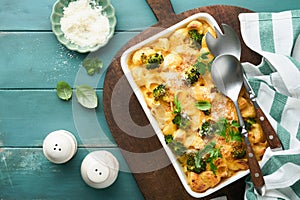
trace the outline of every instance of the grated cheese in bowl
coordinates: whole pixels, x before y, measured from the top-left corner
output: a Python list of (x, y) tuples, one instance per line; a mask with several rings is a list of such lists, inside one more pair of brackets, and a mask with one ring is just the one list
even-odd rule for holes
[(68, 7), (64, 7), (63, 16), (60, 21), (61, 29), (64, 34), (66, 39), (70, 40), (73, 43), (83, 47), (88, 46), (94, 46), (106, 42), (110, 30), (109, 21), (107, 17), (101, 14), (102, 8), (101, 6), (96, 6), (95, 1), (87, 0), (77, 0), (69, 3)]

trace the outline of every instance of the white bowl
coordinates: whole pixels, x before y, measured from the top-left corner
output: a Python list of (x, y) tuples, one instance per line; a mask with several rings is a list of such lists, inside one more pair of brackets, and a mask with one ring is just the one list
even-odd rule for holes
[(96, 4), (102, 6), (102, 14), (106, 16), (108, 18), (109, 22), (109, 33), (107, 36), (105, 41), (100, 44), (97, 44), (93, 46), (85, 46), (83, 47), (73, 43), (65, 37), (64, 33), (62, 32), (61, 27), (60, 21), (63, 16), (63, 14), (64, 8), (68, 7), (69, 3), (73, 1), (71, 0), (57, 0), (53, 6), (53, 7), (50, 19), (51, 20), (52, 28), (53, 33), (55, 34), (60, 43), (67, 47), (68, 49), (80, 52), (80, 53), (93, 52), (106, 45), (113, 35), (115, 30), (116, 22), (115, 11), (109, 0), (95, 0)]

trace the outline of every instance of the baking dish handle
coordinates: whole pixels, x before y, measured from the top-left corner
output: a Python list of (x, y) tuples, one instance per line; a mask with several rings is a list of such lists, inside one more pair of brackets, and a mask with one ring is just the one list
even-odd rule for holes
[(153, 12), (155, 16), (159, 22), (167, 19), (172, 18), (176, 15), (173, 8), (171, 3), (170, 0), (146, 0), (148, 4)]

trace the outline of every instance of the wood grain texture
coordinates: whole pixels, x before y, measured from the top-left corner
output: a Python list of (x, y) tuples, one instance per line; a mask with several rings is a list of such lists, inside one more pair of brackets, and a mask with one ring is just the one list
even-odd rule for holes
[[(126, 199), (143, 199), (141, 192), (136, 190), (137, 186), (133, 177), (129, 172), (127, 165), (118, 148), (79, 148), (76, 154), (70, 161), (65, 164), (58, 165), (50, 162), (44, 156), (41, 148), (2, 148), (0, 151), (0, 199), (53, 199), (117, 199), (123, 198)], [(94, 189), (85, 184), (81, 177), (80, 170), (81, 162), (88, 153), (92, 151), (98, 151), (101, 150), (105, 150), (110, 152), (118, 159), (120, 166), (120, 171), (117, 179), (110, 188), (100, 189)]]
[[(64, 80), (72, 86), (77, 82), (77, 80), (86, 84), (93, 85), (97, 88), (103, 88), (104, 76), (97, 74), (92, 77), (87, 75), (81, 64), (83, 59), (88, 55), (86, 54), (81, 54), (67, 49), (58, 42), (53, 33), (43, 32), (8, 32), (0, 34), (0, 45), (1, 49), (0, 60), (0, 89), (17, 88), (28, 89), (37, 88), (43, 89), (46, 88), (55, 88), (58, 81)], [(107, 46), (93, 53), (93, 54), (101, 59), (104, 65), (102, 71), (106, 70), (114, 56), (117, 52), (120, 46), (124, 45), (133, 37), (139, 33), (137, 32), (124, 32), (120, 33), (116, 33)]]
[(72, 100), (68, 101), (60, 100), (57, 96), (55, 90), (0, 90), (0, 141), (0, 146), (12, 147), (22, 147), (26, 146), (31, 147), (41, 147), (44, 139), (49, 132), (60, 129), (64, 129), (73, 133), (77, 139), (79, 146), (86, 147), (115, 147), (116, 145), (106, 122), (102, 103), (101, 103), (103, 92), (102, 90), (97, 91), (97, 95), (99, 99), (99, 106), (94, 110), (86, 109), (79, 105), (74, 94)]
[[(0, 10), (0, 30), (11, 30), (34, 31), (51, 31), (50, 15), (52, 11), (52, 7), (56, 0), (44, 0), (40, 1), (24, 0), (20, 1), (16, 0), (2, 0)], [(125, 1), (115, 0), (110, 0), (115, 9), (118, 22), (116, 28), (118, 30), (142, 30), (147, 27), (157, 22), (151, 11), (148, 7), (146, 1), (136, 0)], [(128, 13), (134, 13), (134, 15), (128, 15)], [(142, 18), (138, 18), (135, 16), (142, 16)]]
[(251, 179), (254, 185), (254, 188), (258, 190), (256, 191), (260, 191), (265, 185), (264, 179), (262, 173), (262, 172), (258, 163), (255, 155), (251, 144), (248, 138), (246, 137), (245, 136), (246, 151), (249, 167)]
[[(52, 11), (52, 7), (56, 0), (44, 0), (40, 1), (24, 0), (20, 1), (16, 0), (1, 0), (0, 15), (0, 30), (4, 30), (43, 31), (51, 31), (51, 26), (49, 17)], [(157, 22), (153, 14), (144, 0), (129, 0), (131, 1), (110, 0), (116, 10), (116, 14), (118, 21), (116, 28), (118, 30), (142, 30)], [(300, 9), (300, 2), (293, 0), (272, 0), (272, 3), (266, 2), (259, 0), (243, 1), (245, 0), (233, 0), (229, 1), (219, 0), (190, 0), (187, 2), (182, 2), (182, 0), (171, 0), (175, 13), (179, 13), (202, 6), (208, 6), (220, 4), (226, 4), (234, 6), (240, 6), (248, 8), (254, 11), (258, 11), (262, 12), (269, 11), (281, 11), (289, 9)]]
[[(172, 18), (164, 18), (165, 14), (161, 15), (162, 9), (154, 7), (153, 9), (156, 13), (157, 19), (163, 19), (128, 42), (118, 53), (116, 57), (111, 64), (107, 73), (104, 85), (104, 106), (106, 118), (113, 135), (120, 149), (127, 151), (143, 153), (148, 152), (158, 151), (163, 148), (154, 133), (148, 134), (149, 138), (139, 138), (138, 134), (146, 130), (151, 132), (151, 127), (148, 126), (149, 123), (139, 103), (134, 95), (131, 97), (130, 106), (130, 112), (124, 112), (122, 104), (116, 102), (112, 103), (112, 97), (116, 96), (122, 99), (131, 90), (128, 82), (124, 81), (124, 76), (120, 64), (120, 57), (125, 49), (141, 41), (158, 32), (161, 27), (166, 28), (176, 23), (193, 14), (200, 12), (205, 12), (211, 14), (219, 24), (225, 23), (233, 27), (240, 37), (240, 30), (238, 18), (238, 14), (242, 12), (251, 12), (250, 10), (238, 7), (218, 5), (198, 8), (179, 14), (175, 15), (171, 13)], [(137, 168), (143, 168), (143, 164), (144, 160), (140, 160), (137, 158), (132, 158), (132, 154), (123, 153), (125, 158), (133, 172), (139, 186), (146, 199), (193, 199), (187, 193), (181, 184), (178, 177), (175, 172), (174, 168), (170, 165), (145, 173), (134, 173)], [(208, 199), (222, 195), (226, 195), (228, 199), (242, 199), (245, 185), (244, 179), (242, 179), (203, 199)], [(132, 133), (120, 128), (116, 122), (115, 118), (121, 118), (125, 119), (133, 119), (141, 128), (133, 131), (136, 137), (132, 137)], [(241, 61), (249, 61), (258, 64), (260, 60), (259, 56), (252, 52), (242, 42), (242, 52)], [(160, 156), (163, 163), (167, 163), (167, 158), (166, 154), (162, 152)], [(153, 162), (157, 160), (156, 156)], [(156, 3), (151, 5), (157, 6)], [(171, 11), (168, 7), (166, 10)], [(119, 87), (121, 82), (122, 87)]]
[(280, 141), (275, 130), (274, 129), (268, 119), (265, 115), (260, 107), (257, 107), (255, 108), (256, 112), (256, 121), (261, 124), (262, 129), (267, 141), (270, 148), (274, 151), (282, 150), (282, 146)]
[[(80, 163), (89, 150), (97, 150), (90, 148), (96, 141), (83, 141), (78, 137), (77, 128), (73, 123), (71, 105), (56, 98), (54, 88), (58, 80), (63, 79), (72, 85), (75, 81), (79, 63), (85, 56), (70, 51), (60, 45), (51, 31), (50, 15), (52, 7), (56, 0), (1, 0), (0, 13), (0, 131), (0, 199), (129, 199), (144, 199), (130, 173), (121, 173), (115, 185), (104, 190), (96, 190), (86, 186), (81, 179), (79, 169)], [(111, 60), (119, 49), (130, 39), (142, 30), (157, 22), (155, 16), (151, 11), (145, 0), (110, 0), (116, 10), (117, 21), (116, 34), (106, 47), (100, 53), (106, 67), (110, 64)], [(59, 128), (70, 129), (76, 136), (81, 147), (74, 158), (65, 165), (53, 165), (46, 160), (42, 154), (41, 146), (43, 138), (48, 132)], [(173, 6), (176, 13), (202, 6), (223, 3), (245, 7), (257, 11), (277, 11), (300, 8), (300, 1), (290, 0), (275, 0), (270, 3), (269, 1), (253, 0), (249, 1), (235, 0), (224, 2), (224, 0), (191, 0), (187, 1), (177, 0), (171, 0)], [(164, 170), (158, 170), (145, 176), (141, 174), (135, 174), (144, 183), (144, 187), (152, 188), (146, 182), (157, 183), (162, 173), (167, 173), (170, 179), (170, 184), (177, 188), (178, 199), (184, 197), (180, 192), (180, 184), (171, 182), (178, 180), (171, 165)], [(143, 126), (149, 124), (141, 114), (140, 108), (133, 103), (137, 100), (132, 96), (130, 110), (134, 114), (133, 119)], [(100, 125), (108, 129), (102, 110), (96, 111)], [(227, 196), (233, 196), (235, 188), (239, 186), (238, 181), (224, 191)], [(115, 149), (116, 145), (105, 148), (109, 141), (103, 141), (97, 144), (98, 150), (105, 149)], [(84, 115), (86, 126), (83, 130), (88, 132), (91, 115)], [(156, 186), (153, 194), (149, 194), (149, 199), (157, 198)], [(96, 80), (91, 80), (87, 77), (81, 80), (94, 84)], [(151, 149), (160, 148), (155, 146), (147, 145), (144, 151), (148, 151), (147, 146)], [(122, 154), (116, 153), (118, 160), (123, 162)], [(135, 141), (129, 139), (128, 146), (136, 145)], [(164, 162), (164, 154), (161, 158), (155, 158), (157, 162)], [(103, 88), (103, 78), (96, 87)], [(161, 192), (171, 193), (172, 189), (165, 189)], [(146, 165), (151, 165), (153, 160), (146, 160)], [(109, 138), (113, 139), (109, 132), (105, 132)], [(155, 134), (149, 141), (155, 141)], [(102, 91), (98, 91), (100, 98)], [(98, 103), (102, 105), (101, 98)], [(131, 163), (137, 161), (132, 159)], [(121, 71), (117, 67), (116, 71)]]

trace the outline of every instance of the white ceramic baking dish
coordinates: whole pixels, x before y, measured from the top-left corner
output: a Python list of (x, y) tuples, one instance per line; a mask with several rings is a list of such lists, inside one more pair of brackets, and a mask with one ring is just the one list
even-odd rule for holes
[(216, 28), (216, 29), (220, 30), (219, 26), (213, 17), (207, 13), (197, 13), (164, 30), (145, 40), (135, 45), (128, 49), (122, 54), (121, 59), (121, 63), (122, 69), (138, 100), (141, 105), (153, 128), (157, 136), (166, 152), (182, 183), (187, 192), (192, 196), (196, 198), (204, 197), (213, 193), (248, 174), (249, 174), (249, 170), (241, 171), (237, 173), (233, 176), (223, 181), (213, 188), (209, 189), (202, 193), (198, 193), (193, 191), (187, 183), (186, 175), (184, 173), (181, 167), (176, 158), (169, 147), (166, 145), (165, 141), (164, 136), (158, 125), (157, 121), (155, 119), (152, 115), (139, 88), (136, 84), (132, 76), (129, 68), (127, 64), (130, 57), (133, 52), (146, 45), (162, 37), (167, 37), (171, 33), (180, 28), (186, 26), (190, 22), (196, 19), (203, 19), (207, 21), (211, 26)]

